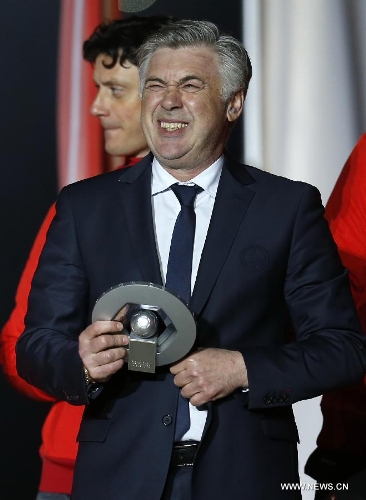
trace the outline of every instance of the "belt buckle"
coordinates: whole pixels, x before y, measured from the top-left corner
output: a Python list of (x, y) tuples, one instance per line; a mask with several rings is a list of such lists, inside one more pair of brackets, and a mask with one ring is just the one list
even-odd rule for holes
[(174, 444), (172, 455), (172, 466), (179, 467), (192, 467), (194, 462), (195, 457), (197, 450), (198, 442), (179, 442)]

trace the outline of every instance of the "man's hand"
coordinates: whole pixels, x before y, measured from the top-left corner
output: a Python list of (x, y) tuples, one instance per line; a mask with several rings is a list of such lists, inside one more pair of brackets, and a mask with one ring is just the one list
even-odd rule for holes
[(97, 382), (105, 382), (115, 373), (122, 368), (126, 354), (126, 349), (122, 346), (126, 346), (129, 342), (128, 336), (121, 333), (123, 327), (122, 323), (115, 321), (96, 321), (85, 329), (79, 336), (79, 354), (85, 367), (88, 371), (92, 379)]
[(195, 406), (199, 406), (208, 402), (227, 396), (235, 390), (239, 388), (244, 388), (248, 386), (247, 372), (244, 360), (240, 352), (214, 348), (207, 348), (194, 352), (176, 364), (171, 366), (170, 370), (174, 376), (174, 384), (181, 388), (181, 392), (182, 396), (190, 399), (190, 403)]

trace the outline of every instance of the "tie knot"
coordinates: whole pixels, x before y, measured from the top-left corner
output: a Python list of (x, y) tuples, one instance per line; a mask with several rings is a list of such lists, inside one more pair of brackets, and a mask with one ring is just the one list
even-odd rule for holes
[(203, 189), (196, 185), (191, 186), (175, 184), (170, 187), (174, 193), (182, 206), (189, 207), (193, 207), (195, 199), (197, 195)]

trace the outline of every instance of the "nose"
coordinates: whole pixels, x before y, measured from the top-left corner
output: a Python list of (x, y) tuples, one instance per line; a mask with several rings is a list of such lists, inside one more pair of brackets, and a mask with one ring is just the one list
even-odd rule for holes
[(163, 94), (163, 96), (161, 104), (164, 109), (171, 110), (177, 108), (181, 108), (182, 106), (182, 101), (181, 97), (180, 90), (176, 85), (168, 85), (165, 90)]
[(91, 114), (96, 117), (106, 116), (108, 113), (108, 109), (104, 100), (101, 93), (101, 90), (99, 90), (93, 102), (92, 103), (90, 110)]

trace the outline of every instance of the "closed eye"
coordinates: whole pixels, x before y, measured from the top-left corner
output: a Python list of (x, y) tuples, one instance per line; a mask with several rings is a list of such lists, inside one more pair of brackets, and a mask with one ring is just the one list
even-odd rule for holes
[(145, 87), (147, 90), (156, 91), (162, 91), (166, 89), (167, 87), (164, 85), (158, 82), (148, 82), (145, 86)]
[(180, 86), (180, 87), (183, 91), (188, 92), (196, 92), (202, 89), (204, 85), (200, 84), (186, 83)]

